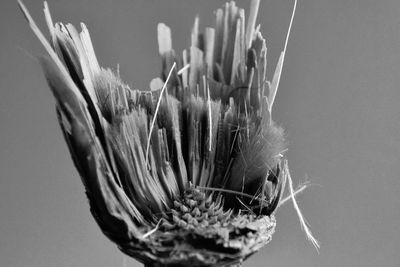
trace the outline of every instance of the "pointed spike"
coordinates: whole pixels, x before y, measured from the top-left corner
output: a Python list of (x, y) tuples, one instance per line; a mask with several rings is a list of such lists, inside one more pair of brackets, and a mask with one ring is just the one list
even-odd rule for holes
[(21, 0), (17, 0), (20, 8), (29, 24), (29, 25), (36, 36), (42, 44), (46, 50), (54, 64), (54, 71), (59, 72), (59, 75), (63, 77), (68, 85), (69, 89), (78, 99), (80, 101), (85, 102), (81, 94), (76, 86), (72, 86), (71, 83), (74, 83), (70, 77), (68, 72), (63, 64), (43, 34), (37, 26), (26, 7)]
[(274, 74), (270, 89), (268, 98), (269, 102), (269, 107), (268, 109), (271, 113), (272, 109), (272, 108), (276, 95), (279, 85), (284, 59), (284, 52), (281, 52)]
[(272, 84), (271, 90), (269, 94), (269, 100), (270, 104), (269, 108), (270, 112), (271, 112), (274, 101), (279, 85), (282, 70), (285, 56), (289, 37), (291, 32), (291, 29), (295, 13), (296, 12), (297, 0), (295, 0), (289, 25), (286, 37), (283, 51), (282, 51), (276, 67), (273, 79)]
[(246, 31), (246, 43), (248, 49), (249, 47), (250, 49), (253, 36), (254, 30), (255, 25), (258, 12), (259, 8), (260, 0), (251, 0), (250, 7), (249, 17), (247, 26)]

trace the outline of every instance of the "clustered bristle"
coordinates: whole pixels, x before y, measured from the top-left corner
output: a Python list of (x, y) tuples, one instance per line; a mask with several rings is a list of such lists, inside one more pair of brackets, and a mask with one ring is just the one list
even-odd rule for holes
[[(163, 24), (158, 25), (159, 52), (162, 60), (161, 77), (152, 80), (149, 90), (133, 90), (110, 70), (99, 66), (86, 26), (82, 24), (81, 34), (71, 24), (53, 23), (46, 3), (45, 14), (51, 37), (51, 46), (39, 30), (22, 3), (20, 5), (33, 30), (45, 47), (50, 57), (41, 60), (46, 77), (56, 99), (59, 121), (75, 164), (83, 180), (93, 215), (104, 232), (128, 254), (137, 255), (131, 244), (151, 238), (155, 250), (161, 249), (151, 234), (156, 231), (154, 238), (168, 238), (162, 235), (172, 231), (189, 238), (191, 246), (200, 238), (220, 240), (225, 248), (235, 249), (235, 259), (245, 257), (270, 239), (275, 223), (271, 215), (277, 207), (286, 181), (285, 139), (283, 130), (272, 121), (271, 112), (282, 68), (284, 51), (280, 57), (273, 79), (269, 82), (266, 76), (267, 60), (266, 42), (255, 23), (260, 0), (251, 0), (249, 21), (246, 28), (244, 11), (232, 1), (216, 11), (216, 26), (200, 33), (197, 17), (192, 30), (190, 48), (177, 57), (173, 48), (170, 28)], [(246, 238), (247, 232), (258, 233), (266, 236)], [(243, 223), (257, 223), (258, 230), (253, 230)], [(267, 223), (268, 227), (260, 225), (261, 221)]]
[(190, 187), (185, 193), (185, 198), (175, 200), (171, 212), (172, 216), (165, 216), (167, 220), (161, 225), (167, 230), (171, 230), (175, 228), (181, 228), (194, 231), (199, 231), (204, 232), (206, 228), (213, 227), (220, 227), (226, 223), (232, 214), (233, 210), (229, 209), (224, 211), (223, 203), (223, 199), (221, 195), (216, 198), (218, 199), (213, 199), (213, 195), (207, 196), (204, 192), (194, 187)]
[[(199, 19), (195, 18), (190, 49), (183, 51), (180, 61), (172, 48), (171, 30), (164, 23), (158, 26), (159, 49), (162, 59), (162, 78), (166, 84), (165, 94), (158, 88), (148, 91), (133, 90), (109, 69), (100, 69), (92, 72), (91, 79), (85, 78), (80, 51), (68, 44), (75, 40), (67, 39), (73, 26), (58, 23), (54, 29), (56, 43), (67, 65), (72, 77), (88, 103), (88, 108), (96, 130), (104, 133), (103, 148), (113, 156), (107, 158), (128, 197), (144, 218), (152, 218), (149, 222), (154, 222), (152, 214), (168, 211), (175, 199), (184, 195), (189, 183), (205, 188), (225, 188), (231, 191), (249, 194), (272, 203), (273, 190), (282, 189), (278, 184), (285, 184), (282, 179), (270, 179), (278, 176), (285, 144), (283, 130), (271, 120), (269, 103), (265, 92), (271, 89), (266, 77), (266, 44), (258, 28), (250, 27), (245, 31), (244, 10), (237, 7), (233, 1), (216, 11), (216, 29), (207, 28), (203, 35), (199, 30)], [(233, 208), (237, 212), (242, 205), (236, 199), (236, 195), (223, 194), (230, 200), (226, 208)], [(241, 198), (249, 207), (259, 206), (259, 202)], [(91, 82), (92, 89), (85, 93), (85, 83)], [(275, 209), (275, 205), (263, 210), (268, 215)], [(171, 68), (176, 61), (181, 71)], [(258, 3), (250, 11), (255, 16)], [(255, 18), (251, 17), (249, 22), (254, 23)], [(172, 75), (166, 80), (168, 72)], [(96, 126), (96, 114), (99, 121)]]
[[(186, 193), (186, 198), (174, 201), (174, 207), (169, 214), (164, 214), (159, 227), (158, 231), (151, 230), (148, 236), (149, 242), (153, 243), (152, 249), (156, 251), (158, 256), (157, 261), (162, 266), (188, 266), (188, 262), (192, 266), (240, 266), (241, 262), (264, 245), (269, 242), (274, 231), (275, 221), (273, 217), (264, 216), (260, 217), (254, 214), (244, 213), (239, 216), (234, 215), (232, 210), (224, 211), (223, 204), (223, 197), (219, 196), (216, 200), (212, 196), (208, 196), (203, 192), (194, 186), (190, 186)], [(123, 251), (135, 257), (142, 256), (135, 249), (127, 249)], [(166, 254), (160, 257), (164, 253)]]

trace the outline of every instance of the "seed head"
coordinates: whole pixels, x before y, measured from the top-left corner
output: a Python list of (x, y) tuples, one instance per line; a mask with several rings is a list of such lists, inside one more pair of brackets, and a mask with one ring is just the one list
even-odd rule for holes
[(32, 29), (46, 49), (48, 56), (42, 57), (40, 61), (50, 88), (54, 94), (59, 122), (74, 163), (82, 179), (93, 215), (103, 233), (125, 253), (150, 266), (185, 266), (189, 263), (193, 266), (236, 266), (270, 241), (275, 228), (274, 213), (278, 207), (288, 174), (288, 169), (285, 157), (286, 145), (283, 131), (271, 118), (271, 112), (280, 78), (287, 42), (279, 60), (275, 74), (271, 82), (266, 78), (267, 47), (259, 27), (254, 27), (260, 0), (252, 0), (248, 21), (245, 25), (245, 12), (232, 1), (216, 11), (216, 26), (200, 33), (197, 17), (192, 30), (190, 47), (178, 56), (173, 49), (170, 29), (164, 24), (158, 24), (159, 51), (162, 61), (161, 76), (150, 83), (150, 87), (143, 91), (132, 89), (111, 70), (101, 67), (97, 60), (87, 28), (83, 23), (79, 33), (72, 24), (53, 23), (46, 1), (44, 11), (51, 38), (49, 43), (34, 22), (23, 4), (18, 2)]

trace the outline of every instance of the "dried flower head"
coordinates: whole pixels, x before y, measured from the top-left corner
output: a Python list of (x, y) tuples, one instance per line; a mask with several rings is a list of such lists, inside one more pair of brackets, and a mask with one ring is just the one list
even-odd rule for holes
[(288, 177), (292, 198), (307, 233), (312, 238), (297, 206), (284, 153), (287, 149), (283, 130), (272, 121), (271, 112), (279, 83), (287, 42), (278, 62), (274, 76), (270, 82), (266, 76), (267, 48), (259, 27), (254, 27), (260, 0), (252, 0), (247, 26), (244, 11), (231, 2), (216, 11), (216, 28), (206, 28), (205, 33), (199, 33), (199, 19), (196, 17), (191, 36), (191, 46), (178, 57), (173, 50), (170, 29), (164, 24), (158, 24), (159, 53), (162, 59), (161, 78), (153, 79), (148, 90), (133, 90), (109, 69), (101, 68), (95, 55), (87, 27), (82, 23), (80, 34), (71, 24), (53, 23), (46, 1), (44, 11), (51, 38), (50, 44), (37, 27), (23, 4), (19, 3), (31, 27), (49, 54), (39, 60), (55, 98), (59, 122), (73, 160), (85, 187), (92, 214), (105, 235), (119, 246), (123, 252), (150, 266), (185, 266), (189, 263), (194, 266), (236, 266), (271, 240), (275, 227), (274, 213), (281, 202), (281, 196)]

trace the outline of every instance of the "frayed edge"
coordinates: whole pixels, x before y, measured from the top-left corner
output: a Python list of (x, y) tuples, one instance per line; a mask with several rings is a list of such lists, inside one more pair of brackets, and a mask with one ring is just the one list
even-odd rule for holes
[(317, 251), (319, 253), (320, 245), (318, 241), (313, 235), (310, 229), (307, 225), (307, 223), (303, 216), (301, 211), (297, 203), (295, 196), (295, 192), (294, 192), (292, 179), (288, 168), (286, 168), (288, 182), (289, 182), (290, 197), (292, 200), (293, 205), (295, 210), (296, 210), (300, 223), (300, 224), (306, 235), (309, 241), (313, 244)]

